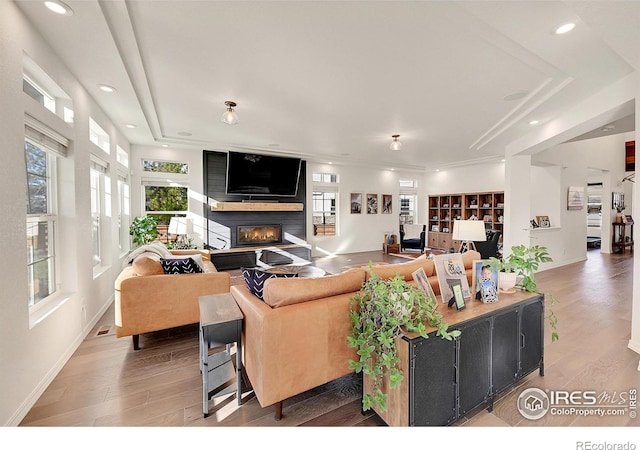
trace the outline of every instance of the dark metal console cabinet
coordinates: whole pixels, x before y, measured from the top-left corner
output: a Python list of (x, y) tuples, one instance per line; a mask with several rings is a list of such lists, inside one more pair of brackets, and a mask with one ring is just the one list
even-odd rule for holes
[[(401, 385), (391, 390), (387, 389), (387, 411), (377, 413), (390, 426), (407, 426), (448, 425), (484, 403), (491, 411), (495, 396), (538, 368), (543, 376), (544, 296), (537, 294), (519, 292), (509, 295), (504, 295), (498, 303), (484, 304), (478, 301), (469, 302), (465, 310), (458, 312), (443, 305), (439, 308), (450, 328), (462, 330), (461, 336), (453, 341), (444, 340), (430, 333), (428, 340), (412, 333), (397, 340), (398, 352), (405, 377)], [(369, 384), (365, 378), (365, 391)]]

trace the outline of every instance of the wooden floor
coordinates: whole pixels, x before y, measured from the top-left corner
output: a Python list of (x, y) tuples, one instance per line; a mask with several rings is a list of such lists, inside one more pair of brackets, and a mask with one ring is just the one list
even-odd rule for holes
[[(191, 326), (140, 336), (141, 351), (133, 352), (130, 338), (117, 339), (114, 334), (113, 306), (106, 313), (24, 419), (20, 426), (40, 427), (96, 426), (156, 427), (207, 427), (212, 426), (289, 427), (293, 426), (338, 427), (356, 427), (385, 425), (372, 413), (361, 414), (361, 380), (356, 376), (349, 376), (284, 401), (283, 420), (274, 421), (272, 408), (261, 408), (251, 391), (243, 393), (243, 405), (239, 407), (234, 395), (210, 400), (210, 416), (204, 420), (202, 413), (202, 387), (199, 370), (197, 327)], [(586, 426), (590, 427), (639, 426), (640, 421), (627, 416), (611, 417), (548, 416), (538, 421), (526, 421), (516, 409), (516, 397), (527, 387), (556, 390), (592, 390), (611, 393), (640, 388), (639, 355), (627, 348), (630, 332), (632, 276), (632, 257), (628, 255), (603, 255), (597, 249), (589, 251), (587, 261), (539, 273), (537, 279), (541, 291), (554, 293), (561, 303), (554, 308), (559, 320), (560, 341), (551, 344), (548, 329), (545, 350), (545, 377), (533, 373), (498, 399), (492, 413), (479, 408), (469, 417), (461, 419), (456, 425), (475, 427), (501, 426), (524, 427), (549, 426)], [(338, 272), (346, 266), (380, 261), (393, 262), (404, 260), (377, 251), (316, 260), (315, 264), (331, 273)]]

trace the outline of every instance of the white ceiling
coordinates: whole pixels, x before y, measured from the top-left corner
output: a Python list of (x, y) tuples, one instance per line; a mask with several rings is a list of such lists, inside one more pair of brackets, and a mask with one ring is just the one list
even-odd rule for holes
[[(235, 1), (67, 0), (75, 13), (71, 16), (55, 16), (38, 1), (17, 1), (18, 5), (124, 135), (134, 144), (200, 149), (228, 149), (300, 155), (310, 160), (426, 170), (496, 158), (510, 141), (536, 129), (528, 123), (535, 118), (542, 126), (567, 108), (640, 67), (640, 1), (467, 1)], [(220, 122), (226, 100), (236, 101), (240, 124), (231, 127)], [(569, 34), (557, 36), (551, 32), (559, 23), (574, 21), (578, 26)], [(392, 134), (400, 134), (404, 147), (399, 153), (388, 150)], [(633, 115), (620, 122), (612, 132), (634, 130)], [(100, 82), (117, 88), (117, 93), (107, 94), (98, 90)], [(518, 100), (505, 101), (505, 97), (520, 91), (528, 94)], [(126, 123), (136, 124), (136, 129), (125, 128)]]

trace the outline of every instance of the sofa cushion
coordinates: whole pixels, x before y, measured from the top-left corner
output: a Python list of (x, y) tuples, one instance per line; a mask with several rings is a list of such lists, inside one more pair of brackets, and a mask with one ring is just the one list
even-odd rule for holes
[(177, 259), (167, 258), (161, 258), (160, 261), (165, 274), (178, 274), (199, 273), (203, 273), (203, 269), (190, 257)]
[(360, 290), (365, 280), (365, 271), (362, 269), (353, 269), (337, 275), (331, 275), (323, 277), (315, 278), (281, 279), (271, 279), (266, 282), (264, 288), (264, 300), (266, 304), (274, 308), (320, 299), (346, 293), (354, 293)]
[(420, 268), (423, 268), (427, 277), (429, 277), (435, 274), (435, 265), (433, 261), (425, 259), (421, 259), (417, 260), (414, 260), (404, 263), (391, 264), (374, 266), (370, 269), (367, 269), (368, 274), (372, 272), (376, 273), (381, 279), (389, 279), (394, 277), (396, 273), (402, 277), (406, 281), (412, 280), (412, 273)]
[(423, 224), (404, 224), (403, 227), (404, 235), (403, 239), (405, 240), (412, 239), (416, 239), (420, 240), (420, 235), (423, 230), (424, 226)]
[(297, 277), (296, 273), (289, 274), (285, 273), (269, 273), (257, 268), (241, 268), (242, 274), (245, 284), (251, 293), (262, 300), (263, 300), (264, 285), (267, 280), (273, 278), (292, 278)]
[(151, 252), (144, 252), (140, 254), (133, 260), (132, 265), (134, 272), (137, 276), (141, 276), (154, 275), (164, 274), (164, 270), (160, 261), (161, 257), (157, 253)]

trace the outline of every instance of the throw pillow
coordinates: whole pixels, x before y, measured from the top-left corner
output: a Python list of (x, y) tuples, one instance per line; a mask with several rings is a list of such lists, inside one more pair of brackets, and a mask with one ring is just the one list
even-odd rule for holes
[(180, 259), (175, 259), (161, 258), (160, 261), (165, 274), (182, 274), (199, 273), (203, 273), (202, 268), (191, 258), (188, 257)]
[(260, 299), (263, 300), (264, 283), (269, 279), (274, 278), (290, 278), (297, 277), (297, 274), (274, 274), (266, 272), (260, 269), (252, 268), (241, 268), (242, 276), (249, 291), (254, 295)]
[(201, 254), (185, 254), (183, 255), (174, 255), (166, 256), (165, 259), (179, 259), (190, 258), (194, 260), (198, 265), (204, 272), (204, 265), (203, 261), (202, 256)]

